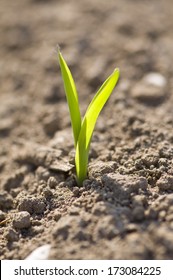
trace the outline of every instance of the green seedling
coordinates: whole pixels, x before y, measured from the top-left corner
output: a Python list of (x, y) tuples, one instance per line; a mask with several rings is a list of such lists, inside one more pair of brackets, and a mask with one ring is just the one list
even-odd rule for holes
[(75, 156), (76, 176), (78, 186), (81, 186), (83, 182), (87, 177), (88, 160), (90, 144), (95, 125), (98, 117), (101, 111), (111, 94), (114, 88), (117, 83), (119, 76), (119, 69), (115, 69), (112, 74), (108, 77), (97, 92), (89, 105), (82, 120), (81, 116), (78, 98), (78, 94), (76, 88), (74, 80), (65, 60), (64, 59), (60, 51), (58, 53), (59, 62), (65, 90), (67, 100), (69, 108), (72, 127), (73, 131), (75, 152)]

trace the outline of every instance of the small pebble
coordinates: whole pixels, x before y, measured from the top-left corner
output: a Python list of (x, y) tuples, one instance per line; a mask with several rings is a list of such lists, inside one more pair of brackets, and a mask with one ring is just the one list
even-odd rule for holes
[(57, 221), (61, 218), (61, 214), (58, 210), (56, 211), (55, 211), (53, 216), (55, 221)]
[(66, 187), (66, 183), (64, 182), (60, 182), (58, 186), (59, 188), (63, 188)]
[(166, 216), (166, 212), (167, 211), (163, 210), (159, 212), (159, 215), (158, 215), (161, 220), (164, 220)]
[(72, 215), (79, 215), (79, 208), (74, 206), (72, 206), (69, 211), (69, 214)]
[(157, 73), (153, 72), (148, 74), (142, 79), (147, 83), (155, 86), (162, 87), (166, 86), (167, 82), (164, 76), (159, 73)]
[(29, 228), (31, 225), (30, 215), (27, 211), (23, 211), (18, 213), (17, 213), (14, 218), (13, 220), (13, 224), (14, 228), (18, 229)]
[(161, 103), (164, 99), (166, 95), (166, 80), (161, 74), (157, 73), (149, 73), (140, 80), (133, 88), (132, 92), (132, 96), (140, 102), (143, 103), (147, 103), (147, 105), (157, 105)]
[(5, 235), (6, 239), (9, 241), (13, 242), (14, 241), (18, 241), (19, 239), (19, 235), (14, 229), (10, 228)]
[(48, 258), (51, 247), (51, 245), (50, 244), (47, 244), (43, 245), (37, 248), (24, 259), (26, 260), (47, 260)]
[(56, 178), (55, 178), (51, 176), (48, 180), (48, 182), (47, 183), (50, 188), (55, 188), (57, 186), (57, 182)]
[(77, 186), (73, 188), (73, 192), (74, 196), (78, 196), (79, 194), (79, 186), (78, 188)]
[(144, 208), (141, 206), (137, 206), (133, 209), (132, 214), (135, 221), (142, 221), (144, 218), (145, 217), (144, 212)]

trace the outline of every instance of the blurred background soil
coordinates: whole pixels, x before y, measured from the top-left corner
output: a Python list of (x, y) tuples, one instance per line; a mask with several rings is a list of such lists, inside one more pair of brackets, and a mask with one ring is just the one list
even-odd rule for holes
[[(173, 253), (173, 78), (173, 4), (171, 0), (70, 0), (0, 0), (0, 259), (24, 259), (37, 248), (45, 244), (45, 258), (54, 259), (173, 259)], [(57, 48), (58, 44), (72, 72), (77, 85), (82, 115), (98, 88), (115, 67), (120, 68), (121, 77), (118, 84), (98, 120), (91, 145), (89, 172), (88, 177), (81, 188), (77, 187), (73, 174), (74, 152), (69, 115), (57, 58)]]

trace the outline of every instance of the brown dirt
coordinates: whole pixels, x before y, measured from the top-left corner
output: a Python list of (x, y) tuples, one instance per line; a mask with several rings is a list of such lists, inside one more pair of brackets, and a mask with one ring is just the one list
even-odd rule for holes
[[(81, 1), (53, 0), (49, 1), (29, 0), (1, 0), (0, 11), (0, 60), (0, 90), (0, 259), (24, 259), (35, 249), (42, 245), (51, 244), (48, 259), (173, 259), (173, 112), (172, 108), (173, 98), (173, 53), (172, 49), (173, 39), (173, 9), (172, 0), (87, 0)], [(74, 151), (68, 110), (57, 60), (56, 47), (58, 43), (74, 75), (80, 97), (81, 109), (83, 114), (97, 88), (112, 71), (114, 67), (120, 67), (121, 77), (118, 85), (100, 116), (92, 139), (88, 177), (81, 188), (77, 188), (73, 175), (73, 165)]]

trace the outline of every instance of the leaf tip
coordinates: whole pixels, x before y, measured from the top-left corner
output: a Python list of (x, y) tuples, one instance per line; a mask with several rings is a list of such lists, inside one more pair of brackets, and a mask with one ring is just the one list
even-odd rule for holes
[(57, 49), (59, 54), (61, 51), (61, 49), (59, 44), (57, 44)]
[(113, 74), (116, 78), (118, 80), (120, 76), (120, 72), (119, 68), (115, 68), (113, 72)]
[(119, 68), (115, 68), (114, 70), (114, 74), (116, 71), (119, 75), (120, 73), (120, 72)]

